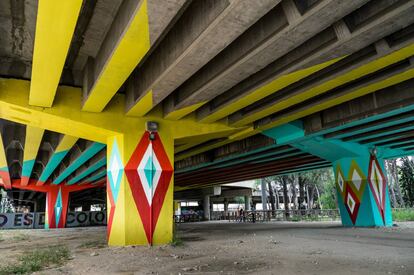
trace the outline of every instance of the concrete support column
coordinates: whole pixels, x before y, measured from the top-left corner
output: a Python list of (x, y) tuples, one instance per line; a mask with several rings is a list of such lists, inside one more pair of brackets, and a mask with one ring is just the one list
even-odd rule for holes
[(244, 197), (245, 205), (245, 209), (246, 211), (250, 211), (251, 209), (251, 198), (252, 200), (251, 196), (246, 196)]
[(343, 226), (392, 226), (392, 222), (391, 207), (389, 198), (386, 171), (384, 167), (384, 161), (371, 154), (367, 151), (364, 155), (362, 151), (360, 157), (340, 159), (334, 162), (335, 181), (336, 181), (338, 204), (342, 220)]
[(229, 206), (228, 199), (226, 198), (224, 198), (224, 214), (226, 218), (228, 215), (228, 204)]
[(107, 173), (108, 181), (107, 185), (108, 203), (108, 221), (107, 232), (109, 245), (140, 245), (165, 244), (171, 242), (173, 234), (173, 216), (174, 212), (173, 201), (173, 140), (169, 132), (150, 132), (143, 129), (130, 129), (131, 132), (109, 138), (107, 142)]
[(204, 218), (206, 220), (210, 220), (210, 197), (209, 195), (205, 195), (203, 201)]
[(66, 225), (66, 221), (68, 209), (69, 192), (63, 188), (56, 186), (58, 188), (50, 188), (46, 193), (46, 200), (45, 229), (54, 228), (64, 228)]
[(261, 195), (263, 211), (267, 211), (267, 196), (266, 187), (266, 183), (264, 179), (259, 180), (261, 181), (261, 193), (262, 191)]

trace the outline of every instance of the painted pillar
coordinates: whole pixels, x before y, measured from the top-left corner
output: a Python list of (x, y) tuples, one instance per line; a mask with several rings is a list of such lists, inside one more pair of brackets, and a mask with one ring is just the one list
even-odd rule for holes
[(59, 186), (52, 186), (46, 193), (46, 202), (45, 229), (54, 228), (63, 228), (66, 226), (66, 222), (68, 207), (69, 196), (69, 192)]
[(391, 207), (389, 199), (386, 172), (384, 165), (384, 161), (370, 154), (368, 150), (364, 155), (361, 151), (361, 156), (353, 158), (343, 158), (334, 162), (335, 181), (336, 181), (338, 204), (342, 220), (343, 226), (392, 226), (392, 222)]
[(107, 235), (109, 245), (140, 245), (165, 244), (172, 241), (173, 221), (173, 140), (170, 133), (166, 134), (160, 133), (150, 133), (144, 130), (139, 131), (117, 136), (108, 139), (107, 155), (108, 153), (107, 174), (108, 218)]
[(244, 197), (245, 203), (245, 210), (250, 211), (251, 209), (251, 196), (246, 196)]
[(209, 195), (205, 195), (203, 201), (204, 220), (210, 220), (210, 197)]

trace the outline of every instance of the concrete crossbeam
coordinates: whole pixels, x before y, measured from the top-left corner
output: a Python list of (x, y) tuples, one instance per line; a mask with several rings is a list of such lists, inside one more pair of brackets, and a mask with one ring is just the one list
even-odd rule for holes
[[(133, 73), (127, 89), (127, 113), (131, 115), (140, 116), (144, 115), (171, 93), (191, 75), (198, 70), (227, 46), (242, 33), (280, 1), (268, 0), (254, 1), (220, 0), (212, 1), (193, 1), (187, 8), (172, 28), (144, 64)], [(143, 106), (143, 102), (149, 97), (150, 104)], [(169, 118), (178, 116), (171, 114)]]
[(267, 14), (204, 67), (174, 92), (174, 94), (164, 106), (166, 114), (186, 107), (205, 102), (224, 92), (252, 74), (262, 69), (267, 65), (302, 43), (366, 2), (367, 1), (321, 1), (302, 14), (293, 1), (288, 0), (283, 2)]

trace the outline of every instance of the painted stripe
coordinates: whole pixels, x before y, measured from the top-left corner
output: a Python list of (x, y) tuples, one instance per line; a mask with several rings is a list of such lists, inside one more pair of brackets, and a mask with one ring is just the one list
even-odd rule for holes
[(97, 161), (81, 173), (70, 180), (68, 181), (67, 185), (69, 185), (74, 184), (78, 182), (82, 179), (91, 174), (100, 168), (106, 165), (106, 157), (103, 157), (103, 158)]
[(123, 34), (108, 60), (106, 60), (103, 69), (99, 73), (98, 79), (94, 83), (84, 104), (82, 110), (86, 111), (97, 112), (102, 111), (107, 104), (116, 93), (131, 73), (148, 51), (150, 47), (149, 27), (147, 11), (147, 0), (142, 0), (137, 10), (135, 15), (125, 30), (120, 30)]
[[(274, 112), (278, 112), (308, 99), (324, 93), (339, 86), (368, 74), (375, 72), (392, 64), (394, 64), (411, 56), (414, 51), (414, 45), (410, 45), (383, 57), (377, 59), (369, 63), (363, 65), (347, 73), (345, 73), (333, 79), (311, 88), (299, 94), (292, 96), (285, 100), (274, 104), (269, 107), (257, 111), (249, 115), (247, 114), (230, 125), (235, 127), (242, 126), (255, 121), (269, 115), (273, 114)], [(319, 104), (322, 106), (325, 104)]]
[(25, 140), (23, 161), (22, 172), (22, 180), (21, 185), (27, 185), (30, 178), (35, 161), (42, 139), (44, 133), (44, 129), (39, 128), (30, 126), (26, 126), (26, 135)]
[(31, 105), (46, 107), (51, 107), (54, 99), (69, 48), (82, 4), (83, 0), (40, 0), (38, 6), (36, 28), (35, 35), (31, 81), (29, 103)]
[(96, 154), (106, 146), (105, 144), (95, 142), (88, 148), (64, 170), (53, 182), (53, 184), (59, 184), (70, 175), (77, 169)]
[(106, 170), (104, 170), (102, 171), (97, 173), (86, 179), (81, 182), (81, 184), (90, 183), (91, 183), (100, 179), (103, 177), (105, 177), (107, 173)]
[(65, 135), (61, 140), (55, 151), (49, 160), (46, 166), (43, 170), (41, 176), (40, 176), (37, 184), (40, 185), (44, 184), (69, 151), (70, 148), (75, 144), (78, 139), (77, 137), (76, 137)]

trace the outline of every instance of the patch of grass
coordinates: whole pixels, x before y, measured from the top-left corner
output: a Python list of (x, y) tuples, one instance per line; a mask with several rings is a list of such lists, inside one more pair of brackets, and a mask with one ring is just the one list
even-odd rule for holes
[(402, 222), (403, 221), (414, 221), (414, 209), (397, 209), (399, 210), (393, 209), (392, 214), (393, 220)]
[(90, 241), (83, 243), (78, 247), (80, 248), (103, 248), (107, 246), (106, 242), (102, 240), (96, 240), (94, 241)]
[(29, 236), (28, 235), (19, 233), (19, 234), (14, 235), (13, 238), (14, 241), (24, 241), (29, 239)]
[(70, 255), (68, 248), (60, 246), (53, 246), (42, 249), (40, 249), (25, 253), (21, 256), (19, 258), (17, 263), (11, 264), (4, 266), (0, 266), (0, 275), (17, 274), (26, 274), (42, 270), (46, 267), (57, 266), (61, 265), (69, 259)]

